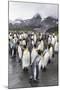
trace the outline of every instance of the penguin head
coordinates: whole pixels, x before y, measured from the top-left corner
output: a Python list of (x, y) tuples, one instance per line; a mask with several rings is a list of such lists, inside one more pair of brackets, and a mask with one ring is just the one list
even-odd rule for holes
[(49, 43), (48, 48), (49, 50), (51, 45)]
[(40, 50), (37, 50), (37, 53), (40, 55), (44, 52)]
[(17, 41), (17, 45), (19, 45), (19, 41)]
[(36, 44), (34, 44), (34, 48), (36, 48)]
[(24, 49), (26, 49), (26, 45), (24, 45)]
[(54, 47), (53, 46), (51, 43), (48, 45), (48, 49), (50, 49), (50, 47)]
[(55, 33), (53, 33), (53, 37), (55, 37)]

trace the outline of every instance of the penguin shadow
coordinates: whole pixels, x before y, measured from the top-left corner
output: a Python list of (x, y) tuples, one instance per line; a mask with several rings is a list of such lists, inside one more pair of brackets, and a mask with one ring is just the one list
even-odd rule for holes
[(44, 72), (48, 71), (47, 70), (47, 67), (42, 68), (41, 66), (41, 71)]
[(23, 80), (28, 80), (29, 72), (28, 74), (28, 70), (29, 69), (25, 68), (20, 72), (21, 74), (19, 77), (19, 79), (25, 81)]
[(31, 79), (33, 80), (29, 80), (29, 82), (32, 88), (33, 87), (38, 87), (39, 85), (39, 80), (35, 80)]
[(12, 56), (14, 57), (11, 56), (11, 60), (12, 63), (16, 63), (16, 56)]

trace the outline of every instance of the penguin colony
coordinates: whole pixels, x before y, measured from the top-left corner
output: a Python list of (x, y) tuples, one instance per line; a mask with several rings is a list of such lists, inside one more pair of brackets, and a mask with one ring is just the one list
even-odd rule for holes
[(47, 33), (30, 32), (21, 32), (15, 33), (17, 32), (12, 33), (14, 32), (9, 32), (8, 36), (9, 44), (9, 56), (10, 54), (11, 58), (18, 57), (18, 61), (17, 59), (18, 63), (20, 63), (22, 65), (22, 69), (25, 73), (26, 72), (28, 71), (30, 74), (30, 80), (34, 80), (35, 81), (39, 79), (39, 74), (40, 70), (46, 71), (45, 70), (47, 69), (48, 65), (48, 64), (53, 62), (54, 54), (54, 53), (58, 53), (59, 48), (58, 41), (58, 36), (54, 34), (56, 33), (51, 34)]

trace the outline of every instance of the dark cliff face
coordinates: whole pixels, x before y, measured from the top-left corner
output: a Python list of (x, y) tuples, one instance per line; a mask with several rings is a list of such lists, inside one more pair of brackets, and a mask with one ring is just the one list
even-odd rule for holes
[(45, 32), (51, 28), (56, 27), (58, 20), (52, 17), (48, 17), (44, 19), (41, 23), (41, 25), (40, 30), (46, 31)]
[(44, 19), (41, 23), (42, 24), (51, 25), (55, 25), (57, 21), (58, 20), (52, 17), (48, 17)]
[[(41, 22), (41, 16), (38, 14), (35, 15), (30, 19), (25, 20), (24, 22), (26, 26), (34, 26), (32, 27), (36, 26), (39, 26)], [(23, 24), (23, 23), (22, 22), (22, 24)]]

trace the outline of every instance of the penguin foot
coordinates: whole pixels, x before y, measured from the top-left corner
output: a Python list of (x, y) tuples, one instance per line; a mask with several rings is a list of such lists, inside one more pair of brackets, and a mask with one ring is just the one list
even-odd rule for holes
[(25, 71), (25, 68), (22, 70)]
[(33, 79), (34, 84), (35, 83), (38, 83), (39, 80), (37, 79)]
[(49, 58), (48, 64), (52, 63), (51, 62), (51, 60)]
[(19, 63), (21, 64), (21, 59), (19, 59)]
[(43, 69), (41, 65), (41, 71)]
[(39, 77), (36, 77), (36, 80), (39, 80)]
[(29, 79), (30, 80), (34, 79), (33, 78), (32, 74)]
[(23, 71), (26, 71), (24, 72), (28, 71), (28, 68), (24, 68)]
[(42, 71), (46, 71), (46, 67), (45, 66), (42, 70)]
[(54, 59), (54, 54), (52, 56)]

